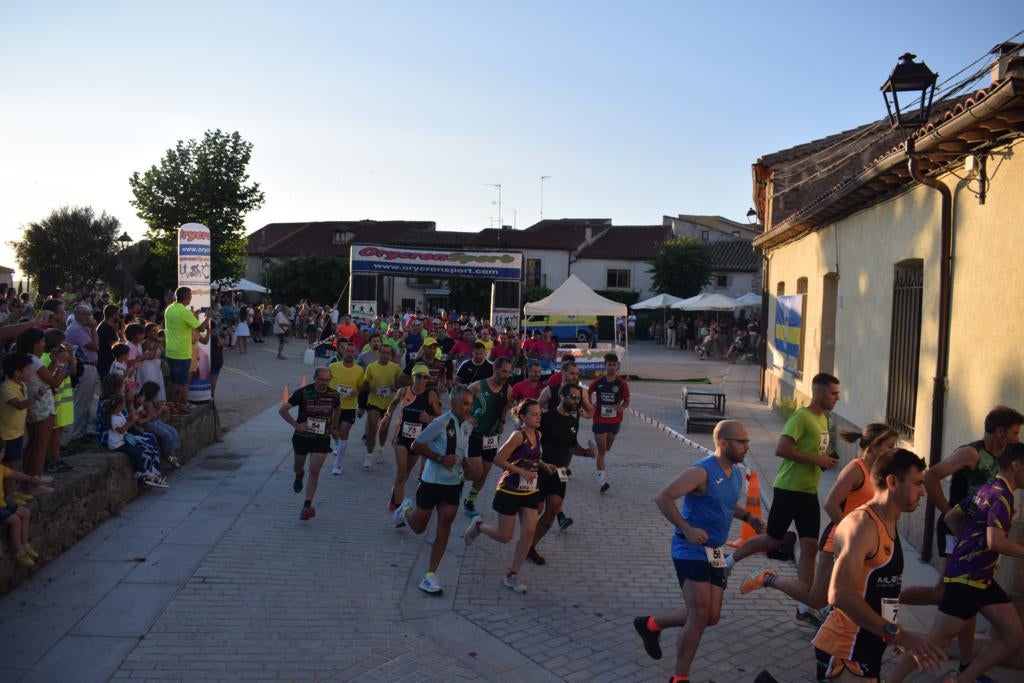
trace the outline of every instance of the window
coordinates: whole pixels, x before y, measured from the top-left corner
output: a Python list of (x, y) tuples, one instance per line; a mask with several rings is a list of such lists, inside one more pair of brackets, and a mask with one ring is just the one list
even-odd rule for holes
[(728, 288), (728, 279), (729, 279), (727, 275), (716, 275), (716, 288)]
[(540, 287), (544, 286), (542, 272), (542, 259), (528, 258), (526, 262), (525, 287)]
[(915, 427), (922, 307), (923, 273), (923, 261), (915, 259), (899, 263), (895, 267), (893, 290), (893, 300), (886, 419), (887, 423), (906, 437), (913, 438)]
[(807, 306), (808, 278), (803, 277), (797, 279), (796, 290), (797, 295), (802, 295), (801, 308), (801, 322), (799, 342), (799, 352), (797, 364), (797, 377), (803, 377), (806, 341), (807, 317)]
[(333, 236), (332, 240), (334, 244), (345, 244), (349, 242), (354, 237), (354, 233), (350, 231), (336, 230), (333, 232)]
[(700, 234), (700, 237), (701, 241), (706, 242), (710, 241), (709, 240), (709, 231), (707, 230), (702, 230)]
[(630, 278), (631, 272), (627, 269), (608, 269), (606, 279), (606, 288), (630, 288)]
[(781, 281), (777, 283), (777, 296), (784, 296), (785, 294), (785, 282)]

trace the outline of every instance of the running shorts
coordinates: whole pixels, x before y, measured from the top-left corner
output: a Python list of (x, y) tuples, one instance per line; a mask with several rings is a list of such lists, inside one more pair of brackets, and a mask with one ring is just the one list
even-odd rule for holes
[(938, 608), (940, 612), (964, 620), (968, 620), (975, 616), (983, 607), (994, 604), (1001, 604), (1011, 602), (1002, 588), (994, 581), (985, 588), (979, 588), (960, 582), (948, 582), (944, 584), (944, 591)]
[(463, 484), (447, 485), (424, 482), (421, 480), (416, 493), (416, 506), (421, 509), (430, 510), (442, 505), (459, 506)]
[(356, 409), (342, 409), (340, 412), (340, 421), (350, 424), (354, 424), (356, 421)]
[(791, 524), (795, 522), (798, 538), (818, 539), (820, 527), (820, 504), (816, 494), (812, 494), (781, 489), (776, 486), (767, 524), (767, 534), (775, 540), (781, 540)]
[(367, 408), (367, 404), (369, 396), (369, 390), (364, 390), (359, 392), (357, 399), (357, 403), (359, 410), (365, 411)]
[(714, 586), (725, 589), (727, 582), (727, 574), (725, 568), (713, 568), (707, 560), (699, 560), (681, 559), (672, 557), (675, 568), (678, 582), (681, 590), (687, 580), (700, 583), (710, 583)]
[(303, 456), (311, 454), (326, 454), (332, 451), (330, 436), (318, 436), (310, 437), (293, 435), (292, 439), (292, 443), (295, 455)]
[(543, 499), (543, 495), (540, 490), (524, 495), (511, 494), (502, 490), (498, 490), (495, 494), (492, 505), (492, 509), (500, 514), (510, 516), (515, 516), (521, 508), (530, 508), (536, 510), (539, 506)]
[(470, 434), (468, 445), (468, 457), (482, 457), (484, 462), (493, 463), (495, 457), (498, 451), (498, 447), (490, 448), (483, 448), (483, 435)]
[(619, 434), (621, 422), (617, 422), (615, 423), (610, 423), (602, 424), (594, 423), (592, 426), (592, 430), (593, 434), (597, 435), (605, 433), (609, 433), (615, 435)]
[(855, 676), (867, 679), (879, 679), (882, 661), (881, 654), (885, 650), (880, 650), (878, 661), (870, 662), (839, 658), (816, 647), (815, 649), (817, 676), (816, 681), (827, 681), (839, 677), (845, 669)]
[(566, 492), (566, 486), (567, 482), (562, 481), (557, 473), (553, 474), (549, 474), (543, 469), (538, 470), (538, 488), (544, 497), (551, 496), (557, 496), (564, 499)]

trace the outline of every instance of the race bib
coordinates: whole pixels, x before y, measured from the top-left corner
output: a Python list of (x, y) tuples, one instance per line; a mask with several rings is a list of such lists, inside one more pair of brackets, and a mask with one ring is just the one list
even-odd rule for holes
[(953, 553), (956, 543), (956, 537), (952, 535), (945, 535), (945, 551), (948, 556)]
[(517, 488), (518, 491), (523, 492), (532, 492), (537, 490), (538, 480), (535, 476), (530, 482), (523, 477), (519, 477)]
[(601, 407), (600, 416), (603, 418), (615, 418), (617, 415), (616, 407), (613, 405), (602, 405)]
[(387, 397), (391, 395), (393, 391), (393, 387), (380, 387), (376, 389), (376, 395), (380, 397)]
[(414, 439), (418, 437), (422, 430), (422, 424), (418, 423), (403, 421), (401, 427), (401, 436), (410, 439)]
[(497, 434), (492, 436), (483, 436), (482, 440), (482, 444), (484, 449), (494, 449), (498, 447), (498, 443), (499, 437)]
[(450, 359), (449, 358), (448, 354), (441, 354), (440, 359), (441, 362), (446, 362)]
[(348, 386), (342, 385), (338, 385), (337, 390), (339, 394), (342, 398), (350, 398), (354, 393), (353, 388)]
[(557, 467), (557, 474), (560, 482), (568, 482), (569, 478), (568, 467)]
[(326, 432), (326, 427), (327, 423), (326, 419), (312, 418), (307, 419), (307, 427), (310, 432), (319, 435), (324, 435)]
[(828, 452), (830, 443), (830, 436), (828, 431), (824, 431), (819, 433), (819, 443), (818, 450), (819, 454), (825, 454)]
[(899, 602), (898, 598), (883, 598), (881, 600), (881, 615), (887, 622), (898, 623), (897, 618), (898, 618)]
[(725, 555), (722, 546), (716, 547), (705, 546), (706, 555), (709, 563), (712, 568), (723, 568), (726, 566)]

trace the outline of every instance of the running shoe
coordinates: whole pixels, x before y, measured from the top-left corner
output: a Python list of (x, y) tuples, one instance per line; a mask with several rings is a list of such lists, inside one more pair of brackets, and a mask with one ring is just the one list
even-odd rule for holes
[(373, 456), (369, 454), (364, 457), (363, 466), (363, 470), (369, 471), (373, 463)]
[(534, 547), (531, 547), (527, 554), (527, 558), (537, 565), (542, 565), (546, 564), (546, 560), (543, 556), (539, 555)]
[(22, 565), (29, 568), (34, 567), (36, 563), (28, 554), (23, 551), (16, 555), (16, 560)]
[(822, 619), (816, 610), (801, 611), (798, 605), (796, 609), (796, 620), (818, 628), (822, 625)]
[(564, 531), (574, 523), (573, 519), (560, 512), (557, 517), (557, 521), (560, 531)]
[(463, 503), (463, 509), (466, 514), (471, 518), (476, 518), (479, 514), (475, 509), (475, 502), (466, 499)]
[(47, 475), (39, 475), (37, 477), (38, 481), (44, 484), (48, 484), (54, 482), (54, 477)]
[(742, 582), (739, 590), (741, 594), (746, 594), (765, 587), (765, 582), (768, 576), (775, 576), (776, 574), (769, 566), (762, 566), (756, 570), (746, 578)]
[(524, 583), (520, 582), (517, 574), (508, 574), (504, 580), (504, 586), (519, 594), (525, 594), (527, 591), (527, 587)]
[(658, 660), (662, 658), (662, 651), (660, 647), (660, 632), (651, 631), (647, 626), (648, 617), (642, 616), (634, 619), (633, 624), (635, 629), (640, 636), (642, 640), (645, 651), (652, 659)]
[(342, 468), (340, 464), (334, 466), (331, 473), (332, 475), (337, 476), (342, 474)]
[(40, 556), (38, 552), (29, 544), (25, 544), (23, 547), (23, 551), (30, 556), (33, 560), (37, 560)]
[(28, 502), (34, 499), (34, 496), (25, 492), (21, 491), (17, 491), (11, 496), (13, 501), (20, 505), (27, 505)]
[(293, 490), (296, 494), (302, 491), (303, 487), (304, 472), (296, 477), (293, 483)]
[(480, 533), (480, 527), (483, 521), (482, 519), (477, 516), (472, 519), (469, 524), (464, 533), (464, 542), (467, 547), (472, 544)]
[(393, 499), (389, 499), (387, 506), (387, 509), (392, 512), (396, 510), (399, 506)]
[(152, 475), (147, 475), (143, 480), (143, 485), (152, 488), (161, 488), (165, 489), (169, 488), (169, 485), (164, 477)]
[(419, 585), (419, 589), (431, 595), (439, 595), (444, 591), (438, 582), (434, 573), (431, 572), (424, 575), (422, 580)]
[(308, 520), (313, 518), (316, 514), (315, 508), (312, 506), (304, 506), (300, 514), (300, 520)]
[(395, 528), (400, 528), (406, 526), (406, 517), (407, 511), (412, 507), (412, 501), (406, 498), (401, 505), (395, 510), (394, 515)]
[(598, 471), (596, 474), (596, 479), (601, 493), (605, 493), (610, 488), (610, 484), (607, 482), (606, 477), (604, 471)]
[(376, 453), (376, 464), (384, 464), (384, 452), (382, 446), (378, 446)]

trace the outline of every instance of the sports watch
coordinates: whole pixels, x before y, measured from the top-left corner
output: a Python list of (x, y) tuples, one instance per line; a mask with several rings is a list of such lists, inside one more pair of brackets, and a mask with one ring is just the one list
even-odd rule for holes
[(899, 626), (895, 623), (887, 622), (884, 629), (884, 634), (882, 639), (885, 644), (892, 644), (900, 632)]

